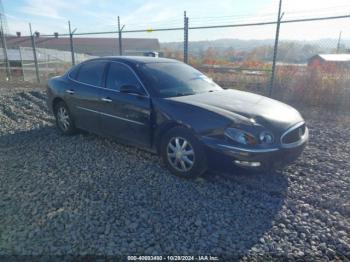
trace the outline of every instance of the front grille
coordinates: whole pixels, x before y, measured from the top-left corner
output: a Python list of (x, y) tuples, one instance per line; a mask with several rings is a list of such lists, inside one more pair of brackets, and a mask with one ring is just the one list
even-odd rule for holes
[(303, 124), (295, 126), (296, 127), (292, 128), (289, 130), (283, 135), (281, 140), (282, 144), (289, 144), (294, 143), (299, 141), (305, 133), (306, 127), (304, 122)]

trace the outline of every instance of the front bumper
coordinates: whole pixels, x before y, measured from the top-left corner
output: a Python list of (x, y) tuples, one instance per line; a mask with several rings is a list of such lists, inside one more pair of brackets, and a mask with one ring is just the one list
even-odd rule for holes
[(306, 127), (305, 133), (299, 141), (291, 146), (289, 145), (276, 145), (272, 147), (260, 148), (247, 148), (234, 146), (228, 142), (210, 138), (207, 137), (202, 139), (207, 148), (207, 154), (209, 154), (209, 160), (213, 160), (216, 162), (223, 160), (240, 167), (256, 170), (276, 169), (289, 164), (297, 159), (303, 151), (307, 143), (309, 136), (308, 130)]

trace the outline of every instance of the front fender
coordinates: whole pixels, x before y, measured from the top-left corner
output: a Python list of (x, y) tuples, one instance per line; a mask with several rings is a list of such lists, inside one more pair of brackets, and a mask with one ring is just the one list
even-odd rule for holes
[(228, 126), (232, 124), (232, 121), (213, 112), (192, 105), (174, 101), (158, 98), (152, 100), (154, 129), (152, 139), (152, 144), (155, 149), (159, 150), (161, 138), (168, 130), (176, 126), (184, 126), (193, 131), (196, 137), (215, 135), (215, 133), (223, 133), (223, 130)]
[(204, 134), (213, 129), (225, 127), (233, 123), (231, 120), (216, 113), (193, 105), (170, 100), (158, 98), (160, 99), (154, 99), (153, 104), (155, 115), (155, 125), (160, 126), (165, 122), (170, 121), (185, 126), (193, 131), (198, 134)]

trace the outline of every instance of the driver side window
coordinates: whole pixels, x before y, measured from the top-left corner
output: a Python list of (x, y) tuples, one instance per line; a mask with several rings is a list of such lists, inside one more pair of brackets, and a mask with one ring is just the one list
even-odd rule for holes
[(106, 88), (119, 91), (122, 86), (128, 85), (135, 86), (140, 89), (141, 89), (140, 84), (138, 80), (134, 74), (128, 67), (123, 65), (119, 63), (115, 63), (111, 62), (109, 67), (108, 69), (106, 83)]

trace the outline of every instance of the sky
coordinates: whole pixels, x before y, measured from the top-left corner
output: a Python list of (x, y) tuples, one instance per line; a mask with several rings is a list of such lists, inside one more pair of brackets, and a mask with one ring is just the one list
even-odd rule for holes
[[(117, 29), (117, 16), (121, 17), (121, 24), (125, 26), (125, 30), (173, 27), (183, 27), (183, 11), (187, 11), (190, 26), (233, 24), (276, 20), (277, 16), (278, 0), (142, 0), (10, 0), (2, 0), (10, 34), (19, 31), (24, 35), (29, 35), (29, 27), (27, 23), (31, 22), (33, 31), (38, 31), (42, 34), (53, 34), (53, 32), (68, 33), (68, 20), (70, 20), (73, 28), (77, 28), (78, 33), (84, 32), (113, 31)], [(337, 38), (341, 30), (344, 39), (350, 39), (350, 18), (338, 20), (308, 23), (285, 24), (281, 25), (281, 39), (300, 40), (314, 40), (322, 38)], [(350, 15), (350, 0), (283, 0), (282, 9), (284, 13), (283, 19), (341, 15)], [(191, 30), (189, 34), (190, 41), (203, 40), (211, 40), (223, 38), (254, 39), (273, 39), (275, 32), (275, 25), (219, 29)], [(183, 31), (171, 31), (169, 32), (134, 33), (129, 33), (124, 37), (141, 37), (158, 38), (162, 42), (183, 41)], [(115, 37), (114, 34), (101, 36)]]

